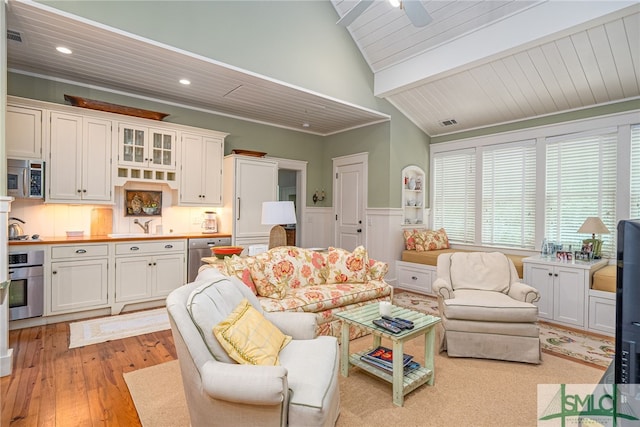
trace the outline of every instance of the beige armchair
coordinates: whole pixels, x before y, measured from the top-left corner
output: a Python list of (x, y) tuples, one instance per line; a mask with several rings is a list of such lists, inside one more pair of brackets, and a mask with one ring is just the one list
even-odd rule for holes
[(440, 334), (440, 351), (446, 351), (450, 357), (467, 357), (496, 359), (540, 364), (540, 342), (537, 321), (538, 309), (533, 303), (539, 300), (540, 296), (536, 289), (520, 282), (513, 262), (502, 253), (468, 252), (453, 252), (439, 255), (437, 263), (437, 278), (433, 285), (433, 289), (438, 299), (439, 308), (442, 319)]
[[(315, 316), (309, 313), (289, 312), (267, 313), (262, 310), (254, 294), (239, 280), (218, 274), (214, 278), (185, 285), (173, 291), (167, 298), (167, 307), (181, 371), (183, 384), (192, 426), (334, 426), (339, 414), (339, 389), (338, 382), (339, 352), (336, 338), (327, 336), (315, 337)], [(212, 332), (213, 327), (225, 319), (244, 298), (259, 312), (285, 334), (294, 337), (279, 353), (280, 366), (262, 366), (239, 364), (229, 357)]]

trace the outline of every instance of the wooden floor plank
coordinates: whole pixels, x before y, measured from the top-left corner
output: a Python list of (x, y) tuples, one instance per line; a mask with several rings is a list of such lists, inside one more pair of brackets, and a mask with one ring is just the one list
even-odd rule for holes
[(53, 427), (70, 426), (140, 426), (138, 415), (123, 377), (123, 373), (166, 362), (177, 358), (170, 330), (117, 340), (69, 350), (69, 322), (10, 331), (9, 338), (9, 347), (13, 349), (13, 370), (12, 375), (0, 378), (0, 425), (16, 427), (49, 426)]

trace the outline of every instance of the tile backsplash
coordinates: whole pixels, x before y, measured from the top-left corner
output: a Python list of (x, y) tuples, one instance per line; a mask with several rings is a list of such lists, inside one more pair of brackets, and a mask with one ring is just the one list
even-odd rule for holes
[[(173, 191), (167, 186), (161, 186), (149, 184), (130, 183), (123, 187), (115, 187), (115, 205), (55, 204), (45, 203), (41, 200), (18, 199), (13, 201), (11, 205), (10, 217), (16, 217), (26, 222), (22, 227), (26, 235), (38, 234), (44, 237), (65, 236), (67, 231), (84, 231), (85, 236), (91, 233), (91, 217), (93, 208), (113, 208), (113, 233), (141, 233), (142, 229), (133, 222), (136, 218), (143, 222), (151, 219), (150, 228), (150, 233), (155, 234), (156, 226), (161, 225), (163, 234), (176, 233), (198, 233), (202, 231), (201, 223), (204, 221), (204, 211), (216, 211), (219, 219), (221, 208), (203, 207), (183, 207), (173, 206), (173, 198), (177, 196), (177, 192)], [(124, 190), (137, 190), (158, 191), (162, 188), (162, 216), (141, 217), (125, 216)]]

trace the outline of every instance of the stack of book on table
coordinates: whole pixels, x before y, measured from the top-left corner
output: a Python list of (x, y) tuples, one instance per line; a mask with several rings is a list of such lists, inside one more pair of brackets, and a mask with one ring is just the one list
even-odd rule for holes
[[(382, 370), (389, 374), (393, 374), (393, 353), (391, 349), (380, 346), (361, 356), (362, 361)], [(404, 373), (405, 375), (414, 370), (420, 367), (420, 364), (412, 360), (414, 356), (406, 354), (403, 354), (403, 359)]]

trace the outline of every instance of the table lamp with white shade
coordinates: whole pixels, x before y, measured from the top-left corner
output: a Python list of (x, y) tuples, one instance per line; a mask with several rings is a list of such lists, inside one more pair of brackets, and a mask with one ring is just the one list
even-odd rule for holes
[(593, 248), (593, 259), (600, 259), (601, 255), (602, 239), (596, 239), (596, 234), (608, 234), (611, 232), (609, 230), (602, 221), (599, 217), (587, 217), (581, 227), (579, 228), (578, 233), (592, 234), (592, 238), (583, 240), (583, 244), (587, 244), (591, 243)]
[(264, 225), (274, 225), (270, 232), (269, 245), (269, 249), (280, 246), (286, 246), (287, 243), (286, 232), (282, 225), (283, 224), (296, 224), (296, 217), (294, 203), (291, 201), (270, 201), (262, 203), (262, 212), (261, 223)]

